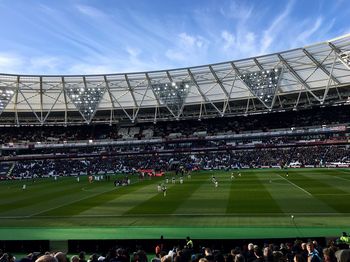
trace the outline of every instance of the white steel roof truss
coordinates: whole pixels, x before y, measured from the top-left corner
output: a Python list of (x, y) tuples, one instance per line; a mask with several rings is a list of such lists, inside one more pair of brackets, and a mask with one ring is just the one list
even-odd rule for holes
[[(31, 111), (35, 116), (37, 120), (41, 123), (41, 120), (34, 110), (31, 105), (28, 101), (26, 97), (24, 95), (20, 89), (17, 90), (21, 93), (22, 97), (23, 95), (24, 100), (27, 104), (29, 107)], [(36, 94), (35, 96), (37, 96)]]
[(63, 91), (62, 89), (61, 91), (57, 97), (49, 110), (46, 114), (46, 115), (43, 120), (43, 123), (45, 123), (47, 118), (56, 104), (59, 99), (59, 98), (61, 95)]
[[(134, 86), (131, 91), (132, 96), (135, 102), (135, 106), (133, 109), (133, 113), (132, 120), (130, 121), (134, 122), (137, 117), (139, 111), (142, 105), (147, 93), (148, 89), (148, 85), (146, 85), (146, 89), (144, 93), (138, 92), (136, 88), (144, 84), (147, 80), (146, 78), (139, 82), (135, 85)], [(137, 101), (135, 94), (138, 94), (142, 96), (141, 102), (140, 100), (138, 104), (136, 101)], [(130, 79), (128, 79), (127, 82), (129, 89), (131, 88)]]
[(280, 54), (277, 54), (277, 55), (281, 61), (282, 61), (289, 71), (310, 94), (317, 100), (320, 101), (320, 99), (314, 94), (309, 86), (297, 73), (288, 63)]
[(137, 116), (141, 106), (143, 102), (147, 92), (149, 88), (149, 86), (148, 84), (144, 93), (140, 103), (139, 106), (138, 106), (136, 111), (134, 115), (133, 116), (132, 122), (134, 122)]
[[(153, 89), (152, 87), (151, 90), (155, 98), (157, 103), (157, 107), (159, 108), (160, 107), (160, 103), (158, 98)], [(151, 86), (152, 84), (149, 76), (148, 73), (145, 73), (146, 78), (148, 83), (148, 86)]]
[(135, 98), (133, 91), (133, 89), (130, 84), (130, 82), (128, 78), (127, 74), (124, 74), (125, 79), (128, 87), (128, 89), (132, 97), (134, 104), (134, 108), (137, 107), (138, 107), (138, 105)]
[[(331, 72), (327, 70), (327, 69), (323, 64), (327, 61), (328, 61), (331, 54), (332, 54), (333, 50), (331, 50), (329, 54), (320, 62), (305, 49), (304, 48), (304, 53), (316, 64), (317, 68), (319, 68), (327, 75), (329, 79), (327, 83), (325, 94), (328, 93), (328, 90), (331, 83), (332, 81), (334, 84), (334, 86), (339, 85), (342, 83), (333, 75), (334, 66), (336, 61), (336, 57), (335, 55), (333, 61), (331, 64)], [(322, 100), (323, 101), (325, 100), (326, 96), (324, 96)]]
[[(122, 104), (120, 104), (120, 103), (116, 97), (115, 97), (113, 93), (110, 92), (110, 94), (112, 98), (113, 101), (117, 103), (122, 110), (128, 118), (132, 121), (132, 118), (126, 110)], [(128, 92), (127, 90), (124, 94), (124, 95), (127, 94)], [(121, 96), (119, 96), (119, 98), (123, 96), (123, 95)]]
[(113, 122), (113, 118), (114, 114), (113, 114), (115, 107), (114, 101), (112, 97), (109, 85), (109, 81), (108, 83), (107, 78), (108, 77), (104, 76), (104, 80), (106, 88), (107, 91), (110, 99), (110, 104), (111, 102), (112, 108), (110, 110), (110, 118), (109, 123), (111, 126)]
[(220, 115), (223, 115), (223, 112), (220, 111), (210, 99), (208, 99), (202, 91), (194, 77), (190, 69), (188, 67), (188, 73), (191, 78), (191, 79), (197, 88), (199, 92), (202, 97), (203, 101), (208, 102), (214, 107), (216, 111), (218, 111), (219, 114), (220, 112)]
[(336, 59), (337, 58), (334, 58), (334, 62), (332, 66), (331, 71), (329, 73), (329, 77), (326, 88), (324, 92), (324, 93), (321, 103), (325, 103), (324, 102), (327, 96), (331, 82), (333, 81), (334, 83), (334, 78), (332, 78), (332, 74), (333, 72), (334, 66)]
[(68, 119), (67, 120), (68, 116), (68, 106), (67, 95), (65, 89), (66, 91), (64, 77), (61, 78), (62, 84), (62, 89), (64, 97), (65, 107), (65, 111), (64, 124), (66, 127), (67, 123)]

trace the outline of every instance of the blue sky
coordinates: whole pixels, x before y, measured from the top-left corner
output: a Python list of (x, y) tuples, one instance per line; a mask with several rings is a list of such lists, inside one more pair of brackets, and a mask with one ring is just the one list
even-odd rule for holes
[(148, 71), (192, 66), (233, 60), (285, 50), (327, 40), (350, 32), (350, 0), (250, 0), (118, 0), (0, 0), (0, 72), (19, 74), (91, 74)]

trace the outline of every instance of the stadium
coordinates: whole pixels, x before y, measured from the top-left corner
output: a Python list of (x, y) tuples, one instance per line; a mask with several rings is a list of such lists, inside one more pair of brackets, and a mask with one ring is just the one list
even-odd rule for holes
[(96, 250), (96, 243), (107, 246), (117, 243), (140, 244), (154, 246), (162, 235), (172, 245), (190, 236), (197, 245), (229, 245), (232, 241), (303, 238), (325, 239), (339, 236), (341, 232), (349, 232), (350, 171), (349, 138), (350, 94), (350, 34), (338, 38), (297, 49), (239, 60), (193, 67), (157, 71), (98, 75), (0, 75), (0, 129), (1, 133), (0, 182), (0, 235), (2, 246), (15, 249), (42, 245), (44, 249), (61, 247), (75, 253), (81, 245), (87, 250)]

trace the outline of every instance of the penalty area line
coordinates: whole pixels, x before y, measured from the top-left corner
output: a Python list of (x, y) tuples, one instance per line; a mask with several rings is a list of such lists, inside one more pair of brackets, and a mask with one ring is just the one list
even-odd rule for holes
[(285, 178), (278, 174), (277, 174), (279, 177), (285, 180), (290, 184), (299, 189), (310, 196), (314, 196), (312, 194), (299, 186), (295, 184), (289, 180)]

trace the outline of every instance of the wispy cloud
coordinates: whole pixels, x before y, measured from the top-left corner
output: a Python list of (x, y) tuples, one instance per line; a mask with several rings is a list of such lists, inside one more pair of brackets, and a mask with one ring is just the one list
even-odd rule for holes
[(272, 21), (270, 25), (264, 32), (262, 37), (261, 44), (260, 54), (264, 54), (268, 52), (271, 45), (275, 39), (276, 35), (277, 37), (281, 31), (286, 31), (287, 29), (286, 25), (290, 24), (284, 22), (289, 19), (288, 18), (288, 17), (292, 9), (294, 2), (295, 1), (289, 1), (287, 5), (280, 15), (279, 15), (273, 20)]
[[(244, 1), (232, 0), (212, 1), (208, 0), (198, 1), (179, 0), (174, 4), (160, 4), (156, 1), (137, 5), (132, 1), (112, 1), (102, 4), (98, 1), (90, 2), (79, 2), (64, 0), (55, 2), (49, 5), (41, 1), (21, 2), (5, 0), (0, 12), (3, 21), (13, 21), (2, 28), (2, 41), (0, 41), (0, 72), (31, 74), (81, 74), (157, 70), (198, 65), (244, 58), (288, 49), (335, 37), (344, 33), (350, 33), (348, 24), (349, 6), (348, 1), (340, 0), (336, 2), (311, 0), (301, 4), (296, 0), (276, 1), (265, 0), (259, 1)], [(305, 4), (318, 7), (313, 9), (304, 8)]]
[(204, 37), (200, 36), (189, 35), (188, 33), (182, 32), (175, 39), (175, 47), (171, 48), (166, 51), (166, 57), (172, 60), (181, 61), (191, 61), (192, 66), (197, 63), (201, 63), (206, 56), (208, 45), (207, 41)]
[(312, 27), (308, 28), (307, 29), (303, 31), (297, 36), (296, 41), (304, 45), (305, 44), (306, 44), (310, 37), (317, 32), (320, 28), (322, 24), (323, 19), (321, 18), (323, 17), (318, 17), (314, 23)]
[(76, 4), (76, 9), (81, 13), (88, 16), (93, 18), (97, 18), (106, 17), (106, 14), (100, 10), (91, 6), (79, 4), (77, 6)]
[(228, 6), (220, 7), (220, 12), (225, 18), (232, 19), (236, 19), (241, 21), (243, 20), (244, 21), (250, 19), (253, 13), (254, 7), (253, 5), (247, 5), (247, 2), (243, 1), (238, 1), (234, 0), (236, 1), (231, 1)]
[(17, 72), (13, 70), (16, 70), (24, 65), (23, 64), (23, 58), (17, 55), (18, 54), (4, 53), (0, 53), (0, 72)]

